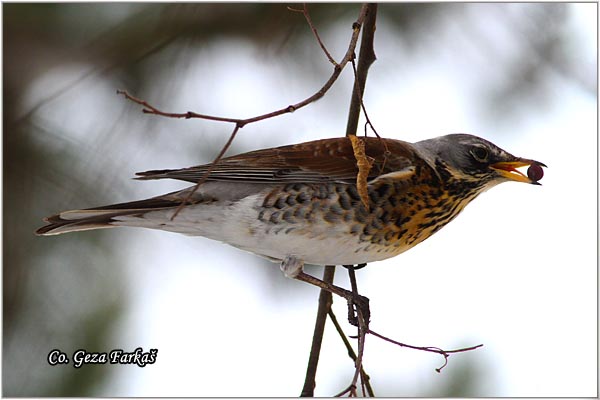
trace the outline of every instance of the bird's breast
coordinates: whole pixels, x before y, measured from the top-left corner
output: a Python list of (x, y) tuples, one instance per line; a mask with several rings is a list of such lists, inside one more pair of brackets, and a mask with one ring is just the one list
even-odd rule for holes
[[(426, 183), (421, 185), (404, 182), (369, 185), (369, 210), (363, 203), (355, 185), (342, 183), (304, 184), (297, 183), (275, 187), (266, 194), (262, 202), (256, 207), (258, 224), (266, 242), (275, 237), (290, 241), (295, 244), (286, 244), (285, 240), (278, 241), (278, 247), (290, 247), (288, 252), (305, 252), (307, 258), (316, 242), (323, 241), (328, 245), (320, 250), (340, 258), (339, 254), (347, 254), (355, 263), (374, 261), (389, 258), (408, 250), (429, 237), (450, 221), (464, 208), (464, 204), (442, 188)], [(336, 263), (331, 260), (326, 263)]]

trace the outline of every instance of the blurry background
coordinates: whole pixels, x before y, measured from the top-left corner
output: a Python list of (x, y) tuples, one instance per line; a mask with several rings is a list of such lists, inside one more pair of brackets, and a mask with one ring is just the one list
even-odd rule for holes
[[(175, 120), (141, 114), (140, 108), (114, 93), (123, 88), (165, 110), (197, 112), (243, 118), (265, 113), (306, 98), (320, 88), (333, 71), (300, 14), (288, 11), (283, 4), (4, 4), (3, 9), (4, 58), (3, 127), (3, 396), (297, 396), (302, 387), (317, 305), (318, 289), (283, 278), (277, 265), (209, 240), (141, 229), (115, 229), (49, 237), (33, 236), (43, 217), (61, 211), (150, 197), (187, 186), (181, 182), (130, 181), (136, 171), (193, 166), (211, 161), (232, 131), (232, 125), (199, 120)], [(364, 364), (378, 396), (597, 396), (597, 79), (596, 4), (438, 4), (380, 4), (374, 45), (378, 59), (369, 72), (365, 100), (370, 117), (382, 136), (415, 141), (456, 131), (481, 135), (516, 155), (538, 159), (549, 165), (541, 187), (507, 183), (479, 197), (457, 220), (420, 246), (394, 259), (369, 265), (358, 273), (360, 292), (371, 298), (372, 329), (405, 343), (453, 348), (484, 343), (480, 350), (452, 356), (440, 375), (433, 370), (444, 362), (440, 356), (403, 349), (368, 336)], [(349, 67), (324, 99), (295, 113), (244, 127), (229, 154), (344, 134), (353, 76)], [(53, 348), (71, 355), (78, 348), (106, 352), (116, 348), (129, 350), (158, 348), (157, 362), (148, 366), (49, 366), (45, 359)], [(339, 60), (344, 54), (360, 4), (314, 4), (309, 10), (327, 48)], [(354, 368), (331, 324), (327, 324), (315, 394), (332, 395), (347, 386)], [(342, 322), (346, 312), (344, 302), (335, 298), (334, 308)], [(344, 271), (337, 269), (336, 284), (349, 286)], [(322, 269), (314, 267), (308, 271), (321, 277)], [(355, 332), (344, 322), (347, 334)]]

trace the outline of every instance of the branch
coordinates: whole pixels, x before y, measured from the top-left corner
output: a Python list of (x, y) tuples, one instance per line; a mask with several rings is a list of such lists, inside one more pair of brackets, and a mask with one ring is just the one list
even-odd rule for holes
[[(318, 309), (309, 359), (304, 385), (300, 397), (314, 397), (314, 389), (316, 385), (316, 374), (324, 331), (327, 314), (331, 312), (331, 306), (333, 301), (331, 292), (324, 290), (320, 290)], [(335, 272), (335, 266), (325, 266), (323, 280), (324, 281), (332, 284)]]
[(190, 200), (195, 193), (198, 189), (208, 178), (211, 173), (222, 158), (233, 142), (241, 126), (237, 124), (228, 139), (228, 140), (212, 163), (210, 164), (205, 173), (195, 185), (193, 189), (186, 197), (177, 208), (171, 217), (172, 221), (186, 205), (190, 203)]
[[(340, 397), (348, 393), (350, 397), (357, 397), (356, 387), (359, 377), (364, 377), (362, 363), (364, 352), (364, 347), (366, 334), (369, 330), (368, 325), (368, 311), (365, 317), (364, 310), (360, 307), (356, 307), (356, 317), (358, 320), (358, 353), (355, 362), (355, 372), (352, 380), (349, 386), (344, 390), (336, 395), (335, 397)], [(356, 288), (353, 284), (353, 294), (358, 295)], [(349, 270), (354, 271), (351, 267)]]
[(483, 344), (481, 344), (474, 346), (452, 350), (444, 350), (437, 347), (429, 346), (424, 347), (405, 344), (386, 337), (373, 331), (369, 329), (368, 332), (369, 333), (384, 340), (397, 345), (401, 347), (405, 347), (417, 350), (436, 353), (442, 355), (444, 358), (444, 363), (441, 367), (434, 369), (439, 373), (447, 365), (449, 356), (452, 354), (470, 351), (477, 349), (483, 346)]
[(183, 113), (167, 112), (159, 109), (146, 101), (131, 95), (126, 91), (122, 90), (117, 90), (117, 94), (121, 94), (127, 99), (142, 106), (142, 112), (172, 118), (183, 118), (188, 119), (195, 118), (223, 122), (233, 123), (242, 128), (248, 124), (256, 122), (293, 112), (322, 98), (336, 81), (344, 68), (354, 57), (356, 46), (363, 22), (367, 13), (368, 5), (362, 5), (357, 21), (352, 26), (353, 32), (346, 53), (341, 62), (334, 64), (333, 72), (331, 76), (319, 90), (311, 96), (297, 103), (282, 108), (272, 112), (245, 119), (215, 116), (188, 111)]
[(295, 12), (299, 12), (303, 14), (313, 33), (319, 45), (325, 54), (329, 61), (331, 63), (335, 66), (339, 65), (338, 64), (331, 55), (323, 43), (320, 37), (316, 28), (313, 23), (308, 10), (307, 4), (305, 3), (302, 10), (295, 9), (291, 7), (288, 7), (288, 10)]
[[(352, 139), (356, 139), (356, 133), (368, 69), (375, 60), (375, 55), (373, 47), (373, 43), (377, 10), (377, 4), (366, 4), (365, 25), (361, 41), (361, 48), (358, 63), (358, 73), (355, 73), (355, 78), (347, 125), (346, 135)], [(350, 385), (335, 397), (347, 394), (353, 397), (357, 397), (356, 388), (359, 376), (364, 387), (366, 375), (362, 365), (366, 335), (368, 328), (370, 311), (353, 304), (349, 304), (349, 314), (355, 315), (358, 323), (358, 353), (355, 359), (355, 372)], [(357, 140), (351, 140), (359, 171), (357, 178), (357, 187), (360, 193), (361, 187), (366, 194), (366, 182), (361, 182), (360, 176), (366, 174), (370, 165), (364, 155), (359, 151), (360, 147)], [(359, 297), (354, 267), (348, 267), (353, 295)], [(372, 393), (372, 389), (368, 392)]]
[[(360, 106), (362, 111), (364, 115), (366, 120), (364, 128), (364, 135), (366, 138), (367, 134), (367, 127), (370, 127), (373, 132), (377, 138), (381, 139), (381, 136), (379, 135), (370, 119), (362, 98), (361, 97)], [(355, 77), (357, 76), (357, 70), (355, 62), (353, 60), (352, 65)], [(380, 140), (384, 145), (386, 149), (386, 155), (390, 153), (388, 149), (387, 148), (387, 144), (384, 142)]]
[[(349, 357), (351, 358), (353, 362), (356, 362), (357, 356), (354, 351), (351, 345), (341, 327), (335, 315), (331, 309), (330, 309), (328, 314), (337, 331), (345, 346), (348, 352)], [(362, 383), (365, 388), (367, 393), (370, 398), (375, 396), (372, 388), (370, 384), (370, 378), (361, 364), (360, 370)], [(364, 389), (363, 394), (364, 396)]]
[(377, 3), (367, 4), (367, 12), (365, 20), (365, 27), (363, 31), (354, 88), (350, 107), (346, 135), (355, 135), (357, 130), (362, 100), (365, 88), (368, 71), (371, 65), (376, 59), (374, 51), (374, 44), (373, 44), (376, 25)]
[[(316, 374), (324, 332), (326, 318), (328, 313), (332, 316), (331, 305), (333, 300), (331, 292), (321, 289), (319, 299), (319, 304), (309, 359), (303, 387), (301, 394), (302, 397), (313, 397), (316, 383)], [(306, 5), (305, 3), (302, 12), (314, 35), (321, 48), (324, 52), (328, 59), (334, 66), (334, 73), (320, 91), (322, 93), (319, 97), (315, 97), (313, 101), (323, 96), (328, 89), (338, 77), (342, 70), (348, 62), (354, 59), (354, 53), (360, 30), (368, 9), (367, 5), (362, 6), (357, 20), (353, 25), (353, 34), (347, 51), (341, 63), (337, 64), (321, 40), (316, 28), (312, 22)], [(335, 272), (335, 266), (325, 266), (323, 281), (332, 284)], [(361, 368), (362, 376), (367, 376)], [(300, 108), (296, 104), (295, 109)], [(316, 95), (320, 95), (318, 91)]]

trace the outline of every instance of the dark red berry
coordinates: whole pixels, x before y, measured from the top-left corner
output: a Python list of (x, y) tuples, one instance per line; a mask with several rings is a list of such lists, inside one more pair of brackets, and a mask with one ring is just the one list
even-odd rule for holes
[(528, 167), (527, 174), (528, 178), (535, 182), (536, 182), (542, 179), (544, 174), (543, 169), (540, 165), (536, 164), (532, 164)]

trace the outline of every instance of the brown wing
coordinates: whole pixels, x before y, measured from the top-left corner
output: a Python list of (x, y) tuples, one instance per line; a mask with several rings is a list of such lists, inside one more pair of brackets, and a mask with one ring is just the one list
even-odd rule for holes
[[(352, 183), (356, 182), (357, 166), (350, 140), (345, 137), (326, 139), (267, 149), (254, 151), (222, 159), (212, 171), (207, 181), (239, 181), (262, 183), (290, 183), (295, 182), (314, 183), (332, 181)], [(414, 166), (418, 159), (411, 144), (397, 140), (372, 138), (366, 138), (366, 155), (374, 160), (373, 166), (369, 174), (369, 180), (381, 175)], [(138, 173), (138, 179), (176, 179), (196, 183), (203, 177), (211, 164), (182, 169), (166, 170), (156, 170)]]

